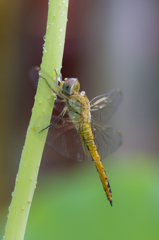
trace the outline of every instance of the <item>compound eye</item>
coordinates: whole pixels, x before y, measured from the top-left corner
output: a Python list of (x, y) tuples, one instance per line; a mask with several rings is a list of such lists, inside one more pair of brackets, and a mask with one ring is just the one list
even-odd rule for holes
[(76, 81), (78, 79), (74, 78), (66, 78), (64, 79), (65, 83), (66, 86), (71, 85), (73, 85)]
[(65, 94), (70, 95), (74, 93), (74, 92), (78, 93), (79, 91), (80, 85), (78, 79), (74, 78), (65, 78), (64, 81), (63, 80), (60, 86), (61, 86), (61, 91)]
[(77, 78), (76, 81), (74, 84), (74, 91), (78, 93), (80, 88), (80, 84)]

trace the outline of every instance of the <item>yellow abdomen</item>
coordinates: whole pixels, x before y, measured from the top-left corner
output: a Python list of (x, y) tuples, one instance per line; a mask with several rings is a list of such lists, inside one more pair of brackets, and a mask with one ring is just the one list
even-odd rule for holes
[(101, 158), (99, 154), (94, 140), (94, 136), (92, 132), (90, 124), (86, 122), (84, 122), (82, 126), (81, 132), (80, 133), (84, 143), (85, 144), (87, 148), (90, 153), (94, 163), (95, 163), (96, 167), (100, 177), (101, 181), (103, 185), (104, 190), (106, 194), (107, 198), (112, 206), (112, 194), (108, 179), (108, 178), (105, 171), (104, 167), (102, 163)]

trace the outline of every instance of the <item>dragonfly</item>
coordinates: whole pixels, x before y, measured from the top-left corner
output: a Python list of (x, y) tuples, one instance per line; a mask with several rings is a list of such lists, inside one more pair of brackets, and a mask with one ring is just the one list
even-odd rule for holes
[[(107, 93), (96, 97), (89, 101), (84, 90), (80, 92), (80, 81), (76, 78), (66, 78), (62, 81), (62, 77), (55, 69), (56, 74), (55, 89), (51, 87), (46, 78), (42, 77), (42, 74), (38, 74), (40, 78), (44, 79), (46, 83), (53, 93), (59, 97), (55, 100), (61, 104), (64, 103), (63, 109), (58, 116), (52, 116), (53, 119), (51, 123), (40, 131), (40, 133), (46, 129), (50, 128), (46, 142), (58, 152), (66, 157), (80, 161), (86, 159), (90, 159), (95, 164), (107, 198), (112, 207), (112, 192), (106, 172), (102, 162), (103, 159), (118, 148), (122, 142), (122, 136), (119, 130), (111, 126), (105, 124), (112, 116), (117, 109), (122, 99), (122, 93), (120, 89), (114, 89)], [(66, 113), (69, 117), (65, 118)], [(41, 69), (37, 68), (35, 69), (39, 70)]]

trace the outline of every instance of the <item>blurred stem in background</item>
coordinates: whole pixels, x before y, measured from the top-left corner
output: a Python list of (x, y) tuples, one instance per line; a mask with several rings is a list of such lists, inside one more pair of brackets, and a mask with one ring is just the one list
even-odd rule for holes
[[(36, 95), (35, 100), (34, 106), (32, 110), (32, 115), (28, 129), (25, 144), (22, 153), (21, 161), (19, 167), (19, 171), (16, 178), (16, 183), (11, 204), (4, 238), (7, 240), (13, 239), (20, 240), (24, 238), (24, 235), (32, 199), (36, 185), (38, 172), (47, 134), (47, 130), (39, 134), (39, 132), (43, 127), (49, 123), (51, 116), (53, 107), (54, 99), (50, 90), (44, 80), (40, 79)], [(43, 49), (43, 57), (41, 66), (43, 78), (48, 76), (45, 76), (45, 72), (53, 78), (55, 74), (54, 68), (59, 72), (60, 72), (63, 54), (65, 35), (67, 18), (68, 0), (62, 1), (50, 0), (49, 5), (47, 25), (44, 48)], [(47, 121), (44, 116), (48, 116)]]
[(15, 0), (13, 5), (11, 2), (9, 5), (7, 1), (0, 1), (0, 37), (1, 41), (0, 48), (1, 57), (0, 70), (0, 108), (1, 112), (0, 123), (1, 127), (0, 136), (0, 193), (0, 207), (4, 204), (8, 198), (7, 194), (12, 188), (10, 180), (10, 176), (11, 174), (9, 170), (12, 165), (9, 161), (12, 153), (10, 146), (12, 140), (11, 131), (12, 126), (15, 126), (15, 120), (13, 112), (15, 112), (15, 105), (13, 109), (13, 105), (17, 103), (15, 103), (15, 88), (17, 88), (14, 79), (17, 79), (18, 75), (17, 71), (19, 63), (19, 37), (17, 33), (19, 29), (20, 21), (21, 0)]

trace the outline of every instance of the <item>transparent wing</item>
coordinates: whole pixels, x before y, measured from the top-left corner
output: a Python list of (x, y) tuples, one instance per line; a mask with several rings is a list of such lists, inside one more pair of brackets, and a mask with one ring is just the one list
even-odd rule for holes
[(28, 75), (31, 81), (35, 88), (37, 88), (39, 78), (39, 74), (37, 68), (38, 67), (33, 67), (29, 70)]
[[(48, 133), (48, 136), (46, 141), (48, 145), (49, 145), (58, 152), (64, 156), (65, 156), (74, 160), (81, 161), (85, 159), (89, 159), (91, 162), (92, 160), (91, 156), (87, 148), (82, 142), (80, 135), (77, 131), (74, 124), (69, 120), (71, 119), (66, 119), (62, 118), (60, 123), (55, 127), (50, 129)], [(120, 131), (116, 129), (111, 126), (99, 126), (95, 124), (92, 124), (92, 129), (94, 136), (96, 146), (101, 158), (102, 159), (103, 159), (110, 154), (116, 150), (122, 143), (122, 137)]]
[(63, 118), (59, 124), (56, 127), (50, 128), (48, 134), (46, 142), (49, 145), (58, 152), (64, 156), (65, 156), (74, 160), (81, 161), (85, 159), (86, 158), (90, 158), (90, 155), (88, 151), (82, 144), (81, 138), (76, 129), (74, 125), (70, 120), (71, 119), (65, 119)]
[(91, 100), (90, 104), (91, 108), (91, 114), (93, 121), (98, 123), (105, 122), (111, 118), (111, 117), (117, 109), (122, 99), (122, 92), (118, 89), (114, 89), (109, 92), (109, 93), (98, 96)]
[[(82, 142), (80, 135), (77, 131), (74, 124), (71, 122), (69, 118), (63, 118), (60, 123), (56, 126), (54, 127), (49, 129), (47, 138), (46, 143), (50, 146), (55, 150), (64, 156), (65, 156), (74, 160), (81, 161), (85, 159), (89, 159), (91, 162), (92, 160), (91, 156), (87, 148)], [(92, 123), (92, 130), (94, 135), (95, 143), (97, 147), (97, 149), (101, 157), (101, 159), (103, 159), (111, 153), (113, 152), (121, 145), (122, 141), (121, 133), (116, 129), (110, 126), (100, 126)], [(39, 131), (41, 127), (37, 125), (38, 131)], [(53, 116), (52, 121), (57, 117)]]
[[(28, 73), (29, 77), (31, 81), (34, 85), (36, 87), (37, 87), (39, 78), (39, 76), (47, 78), (46, 79), (46, 80), (56, 86), (58, 85), (55, 83), (55, 79), (52, 78), (54, 77), (52, 77), (44, 71), (39, 68), (41, 67), (35, 66), (31, 68)], [(53, 70), (53, 73), (55, 73), (55, 70)]]
[(94, 135), (94, 137), (98, 152), (99, 152), (101, 159), (103, 159), (110, 154), (116, 150), (122, 143), (122, 137), (120, 131), (116, 129), (111, 126), (99, 126), (95, 124), (94, 124), (92, 128)]

